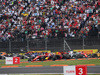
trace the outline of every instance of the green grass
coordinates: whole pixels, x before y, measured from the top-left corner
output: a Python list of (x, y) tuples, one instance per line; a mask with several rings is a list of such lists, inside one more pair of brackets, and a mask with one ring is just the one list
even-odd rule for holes
[[(87, 60), (72, 60), (58, 61), (53, 61), (41, 62), (43, 61), (39, 62), (31, 62), (27, 63), (15, 64), (11, 65), (13, 64), (7, 65), (5, 64), (5, 60), (0, 60), (0, 64), (1, 62), (0, 67), (3, 66), (16, 66), (25, 67), (27, 65), (41, 65), (46, 66), (55, 65), (59, 64), (57, 65), (78, 65), (87, 64), (91, 64), (100, 65), (100, 59), (93, 59), (89, 60), (85, 59)], [(21, 61), (27, 61), (27, 59), (21, 59)]]
[[(77, 65), (81, 64), (79, 65), (86, 64), (91, 64), (100, 65), (100, 59), (93, 59), (89, 60), (85, 59), (87, 60), (72, 60), (58, 61), (53, 61), (41, 62), (43, 61), (39, 62), (34, 62), (30, 63), (32, 62), (26, 63), (17, 64), (11, 65), (7, 65), (5, 64), (5, 60), (0, 60), (0, 67), (3, 66), (16, 66), (16, 65), (21, 67), (25, 67), (27, 65), (40, 65), (47, 66), (60, 64), (58, 65)], [(64, 75), (62, 74), (8, 74), (11, 75)], [(21, 63), (23, 61), (27, 61), (27, 59), (21, 59)], [(87, 74), (90, 75), (100, 75), (100, 74)]]

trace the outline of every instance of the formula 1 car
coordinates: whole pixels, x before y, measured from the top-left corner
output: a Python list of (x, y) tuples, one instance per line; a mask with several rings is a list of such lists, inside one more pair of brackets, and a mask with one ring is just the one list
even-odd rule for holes
[(57, 52), (59, 53), (47, 53), (43, 55), (39, 55), (34, 58), (30, 58), (29, 61), (38, 61), (51, 60), (56, 61), (54, 60), (66, 59), (70, 59), (72, 57), (67, 53)]
[(75, 59), (80, 58), (87, 58), (88, 56), (88, 55), (82, 52), (77, 52), (69, 51), (69, 56), (70, 54), (71, 58), (77, 58)]
[(0, 52), (0, 59), (5, 59), (6, 57), (6, 53), (4, 52)]

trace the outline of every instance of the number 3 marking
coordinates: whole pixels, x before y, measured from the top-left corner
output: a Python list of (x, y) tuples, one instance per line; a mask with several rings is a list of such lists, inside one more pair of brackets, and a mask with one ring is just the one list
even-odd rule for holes
[(79, 75), (82, 75), (83, 73), (83, 69), (81, 68), (79, 68)]

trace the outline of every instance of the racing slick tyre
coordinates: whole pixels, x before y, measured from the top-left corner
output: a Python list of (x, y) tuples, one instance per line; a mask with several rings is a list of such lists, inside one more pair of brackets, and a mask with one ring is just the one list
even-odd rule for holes
[(57, 60), (57, 58), (55, 54), (52, 58), (53, 61)]
[(41, 56), (43, 57), (40, 57), (40, 61), (44, 61), (45, 60), (45, 56)]
[(31, 56), (29, 59), (28, 57), (28, 61), (32, 61), (32, 60)]

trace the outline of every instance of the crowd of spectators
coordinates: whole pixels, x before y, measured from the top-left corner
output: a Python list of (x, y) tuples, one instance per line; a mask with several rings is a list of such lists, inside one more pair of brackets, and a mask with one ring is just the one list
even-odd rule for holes
[(22, 40), (22, 41), (26, 39), (44, 38), (53, 38), (62, 37), (69, 38), (80, 37), (97, 36), (100, 31), (100, 0), (0, 0), (0, 39), (5, 40), (13, 39), (14, 40), (18, 39), (18, 38)]

